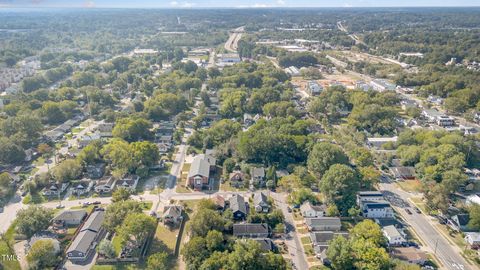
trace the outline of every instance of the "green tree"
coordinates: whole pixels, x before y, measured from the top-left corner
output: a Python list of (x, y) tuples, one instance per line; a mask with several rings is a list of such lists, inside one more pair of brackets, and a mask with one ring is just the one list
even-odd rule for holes
[(473, 204), (469, 206), (468, 210), (470, 219), (468, 225), (468, 227), (474, 230), (479, 231), (480, 229), (480, 205), (476, 204)]
[(157, 225), (157, 221), (152, 217), (149, 216), (142, 213), (129, 213), (126, 217), (121, 226), (117, 230), (118, 235), (120, 238), (123, 244), (128, 243), (132, 244), (135, 247), (139, 247), (142, 245), (155, 229)]
[(374, 242), (362, 239), (357, 239), (352, 242), (352, 248), (355, 259), (354, 261), (354, 265), (357, 269), (374, 270), (385, 270), (390, 269), (390, 262), (388, 254), (384, 248), (376, 246)]
[(340, 211), (344, 214), (355, 204), (355, 193), (359, 190), (360, 184), (357, 174), (353, 169), (346, 165), (342, 164), (334, 164), (326, 171), (322, 178), (320, 182), (320, 188), (328, 201), (335, 203)]
[(210, 230), (224, 231), (223, 230), (225, 223), (224, 219), (217, 211), (209, 209), (199, 209), (191, 219), (190, 231), (193, 236), (201, 236), (203, 237), (207, 235)]
[(106, 257), (107, 258), (114, 258), (116, 255), (116, 253), (113, 245), (112, 242), (106, 239), (103, 239), (99, 244), (97, 248), (98, 253)]
[(7, 138), (3, 137), (0, 137), (0, 163), (7, 164), (16, 164), (24, 161), (26, 155), (25, 154), (24, 150), (21, 146), (17, 145), (11, 140)]
[(354, 241), (360, 240), (364, 240), (372, 242), (375, 246), (386, 246), (386, 240), (383, 234), (379, 225), (373, 221), (368, 219), (359, 223), (353, 228), (350, 231), (350, 238)]
[(348, 164), (348, 158), (340, 147), (326, 142), (322, 142), (315, 144), (313, 148), (308, 157), (307, 165), (309, 170), (313, 173), (320, 179), (327, 170), (334, 164)]
[(147, 269), (150, 270), (166, 270), (171, 269), (169, 264), (168, 257), (169, 259), (169, 254), (165, 252), (160, 252), (152, 254), (148, 257), (147, 264)]
[(117, 188), (112, 194), (112, 202), (114, 203), (122, 201), (126, 201), (130, 199), (131, 193), (129, 190), (123, 187), (119, 187), (121, 188)]
[(19, 210), (17, 214), (16, 229), (18, 233), (23, 234), (29, 238), (37, 232), (45, 229), (49, 226), (50, 222), (53, 217), (53, 211), (49, 209), (45, 208), (41, 206), (29, 206), (28, 208)]
[(342, 236), (335, 236), (333, 240), (330, 242), (326, 252), (327, 256), (331, 262), (332, 268), (336, 270), (342, 270), (353, 269), (353, 263), (354, 261), (352, 257), (352, 250), (349, 241)]
[(118, 226), (120, 226), (128, 214), (133, 213), (142, 213), (143, 210), (140, 203), (132, 200), (126, 201), (120, 201), (109, 205), (106, 210), (105, 217), (103, 224), (104, 228), (110, 232), (114, 232)]
[(205, 240), (206, 247), (210, 252), (217, 251), (221, 251), (223, 250), (224, 240), (223, 234), (221, 232), (214, 230), (207, 232), (207, 234)]
[(55, 179), (59, 182), (68, 182), (72, 180), (78, 179), (81, 175), (83, 169), (79, 161), (75, 159), (66, 159), (60, 163), (52, 169), (52, 174)]
[(48, 239), (39, 240), (34, 243), (30, 249), (28, 253), (26, 258), (29, 265), (29, 269), (41, 270), (46, 269), (53, 269), (60, 261), (59, 255), (57, 256), (58, 252), (55, 248), (53, 241)]
[(151, 122), (145, 119), (141, 118), (124, 118), (117, 120), (117, 121), (112, 131), (113, 136), (130, 142), (142, 140), (147, 140), (152, 139), (153, 135), (150, 131), (151, 126)]

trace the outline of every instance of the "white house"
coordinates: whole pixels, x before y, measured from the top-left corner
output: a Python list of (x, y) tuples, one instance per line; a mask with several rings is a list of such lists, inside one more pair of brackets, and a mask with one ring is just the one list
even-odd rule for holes
[(301, 213), (304, 218), (313, 218), (324, 217), (325, 215), (325, 208), (323, 205), (321, 206), (312, 205), (309, 201), (307, 201), (301, 205), (300, 210)]
[(115, 180), (113, 177), (109, 176), (110, 177), (103, 178), (99, 180), (97, 180), (97, 183), (94, 189), (96, 193), (101, 193), (99, 194), (106, 193), (111, 193), (115, 185)]
[(480, 233), (478, 232), (466, 232), (465, 235), (465, 240), (471, 248), (476, 248), (480, 247)]
[(398, 230), (395, 226), (391, 225), (381, 228), (384, 235), (387, 239), (389, 245), (392, 246), (397, 246), (401, 245), (406, 242), (404, 235), (404, 233)]

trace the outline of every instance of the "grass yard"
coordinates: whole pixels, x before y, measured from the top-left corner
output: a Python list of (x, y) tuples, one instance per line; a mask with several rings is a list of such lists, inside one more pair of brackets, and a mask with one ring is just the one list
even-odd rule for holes
[[(13, 223), (8, 230), (7, 230), (2, 239), (0, 239), (0, 254), (5, 255), (15, 255), (15, 251), (13, 249), (14, 241), (14, 237), (15, 223)], [(20, 270), (21, 268), (19, 262), (16, 260), (11, 261), (7, 260), (0, 260), (0, 269), (16, 270)]]
[(192, 191), (183, 184), (179, 184), (181, 185), (177, 185), (176, 190), (176, 192), (181, 193), (191, 193)]
[(120, 254), (122, 248), (121, 241), (120, 237), (114, 236), (111, 241), (113, 245), (115, 252), (117, 256)]
[(413, 198), (409, 199), (424, 213), (428, 213), (426, 214), (430, 213), (430, 211), (427, 207), (425, 203), (423, 202), (422, 198), (418, 197), (419, 198)]
[(311, 244), (311, 240), (309, 236), (306, 236), (301, 238), (301, 242), (303, 245), (310, 244)]
[(302, 226), (303, 227), (298, 228), (300, 227), (297, 227), (296, 231), (301, 234), (304, 234), (308, 233), (308, 230)]
[(179, 229), (174, 229), (172, 230), (165, 226), (161, 223), (159, 223), (156, 230), (154, 240), (150, 249), (150, 253), (154, 253), (164, 251), (168, 253), (173, 255), (174, 254), (176, 242), (179, 231)]
[(403, 181), (397, 181), (396, 184), (397, 185), (402, 189), (408, 192), (420, 192), (422, 186), (419, 180), (405, 180)]
[(22, 202), (25, 204), (38, 204), (43, 203), (47, 201), (45, 197), (42, 194), (36, 193), (33, 194), (29, 193), (22, 199)]
[(304, 247), (305, 253), (308, 256), (313, 256), (315, 255), (313, 247), (310, 244), (302, 246)]
[(134, 264), (119, 264), (117, 265), (95, 265), (90, 269), (93, 270), (132, 270), (145, 269), (142, 267), (140, 267)]

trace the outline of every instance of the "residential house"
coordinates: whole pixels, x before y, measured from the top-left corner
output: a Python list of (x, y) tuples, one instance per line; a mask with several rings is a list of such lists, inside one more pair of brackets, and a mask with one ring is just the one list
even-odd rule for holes
[(373, 90), (381, 92), (386, 91), (393, 91), (396, 89), (396, 85), (385, 80), (381, 79), (376, 79), (372, 81), (371, 81), (370, 85), (372, 86)]
[(169, 152), (171, 148), (169, 145), (162, 143), (157, 143), (156, 145), (160, 154), (164, 154)]
[(270, 211), (270, 204), (269, 204), (267, 196), (262, 192), (258, 192), (254, 194), (253, 200), (254, 208), (257, 213), (262, 213), (260, 212), (267, 213)]
[(251, 171), (251, 184), (252, 184), (257, 187), (264, 187), (266, 183), (266, 177), (265, 168), (263, 167), (254, 167)]
[(343, 236), (344, 238), (348, 238), (348, 232), (344, 232), (322, 231), (318, 231), (316, 232), (312, 232), (310, 233), (310, 237), (314, 250), (316, 257), (322, 260), (326, 260), (326, 250), (328, 249), (329, 243), (334, 237), (339, 236)]
[(377, 191), (365, 191), (357, 193), (357, 204), (362, 212), (362, 216), (369, 218), (394, 218), (394, 213), (390, 203), (385, 200), (382, 193)]
[(87, 165), (86, 168), (87, 176), (91, 179), (99, 179), (104, 176), (106, 167), (105, 163), (98, 163), (91, 165)]
[(112, 191), (115, 186), (115, 180), (112, 176), (108, 176), (98, 180), (94, 188), (95, 192), (100, 194), (113, 192)]
[(189, 171), (187, 178), (187, 185), (194, 189), (198, 191), (209, 187), (210, 173), (210, 163), (201, 156), (199, 155), (194, 158)]
[(271, 239), (267, 238), (254, 238), (253, 241), (255, 241), (260, 244), (260, 246), (261, 250), (267, 252), (276, 250), (275, 249), (275, 245)]
[(101, 139), (100, 135), (93, 133), (94, 134), (86, 135), (85, 135), (78, 139), (77, 144), (78, 144), (78, 148), (80, 148), (80, 149), (85, 147), (94, 141), (97, 140)]
[(233, 224), (233, 234), (235, 237), (242, 238), (269, 238), (271, 233), (269, 225), (265, 223), (236, 223), (238, 224)]
[(117, 180), (115, 184), (115, 188), (127, 188), (125, 189), (132, 191), (130, 192), (134, 192), (136, 188), (139, 181), (140, 177), (136, 175), (130, 175), (125, 177), (124, 177), (121, 179)]
[(108, 138), (112, 137), (112, 131), (114, 127), (114, 123), (102, 122), (101, 124), (100, 122), (96, 129), (96, 134), (97, 134), (102, 138)]
[(367, 218), (390, 218), (394, 217), (394, 213), (392, 208), (389, 202), (388, 202), (384, 200), (382, 201), (362, 201), (360, 207), (363, 216)]
[(423, 265), (428, 261), (428, 258), (425, 252), (422, 251), (413, 247), (396, 247), (398, 248), (393, 248), (391, 254), (393, 258), (396, 258), (403, 261), (414, 264)]
[(82, 180), (81, 182), (75, 183), (73, 187), (72, 188), (72, 194), (77, 196), (81, 196), (82, 195), (87, 194), (91, 191), (95, 184), (95, 182), (94, 181), (90, 181)]
[(384, 227), (383, 226), (382, 231), (387, 240), (388, 245), (393, 246), (399, 246), (405, 243), (406, 242), (405, 238), (405, 234), (398, 229), (394, 226), (393, 225), (389, 225), (389, 226)]
[(307, 83), (307, 87), (306, 89), (308, 93), (312, 96), (318, 96), (323, 91), (323, 87), (316, 82), (314, 81), (310, 81)]
[(394, 177), (397, 181), (404, 180), (410, 180), (415, 179), (415, 168), (411, 166), (400, 166), (398, 167), (390, 167), (390, 171), (393, 175)]
[(447, 224), (454, 230), (460, 232), (468, 232), (472, 231), (468, 226), (468, 224), (470, 220), (469, 214), (458, 214), (453, 216), (448, 220)]
[(162, 217), (164, 224), (168, 224), (177, 225), (181, 223), (183, 219), (183, 208), (182, 206), (174, 205), (169, 205), (164, 207), (163, 213)]
[(50, 182), (43, 190), (43, 195), (46, 196), (50, 197), (59, 196), (66, 190), (69, 184), (70, 183), (60, 183)]
[(71, 226), (77, 226), (81, 224), (87, 215), (87, 212), (84, 210), (65, 210), (53, 218), (54, 225), (55, 223), (64, 227)]
[(105, 233), (104, 229), (102, 228), (102, 224), (106, 213), (102, 210), (95, 210), (89, 217), (82, 227), (80, 231), (74, 239), (66, 252), (66, 256), (69, 260), (77, 262), (81, 262), (86, 260), (95, 253), (96, 246), (103, 237)]
[(466, 232), (465, 234), (465, 238), (464, 238), (467, 244), (473, 249), (478, 249), (480, 246), (480, 233), (478, 232)]
[(307, 218), (305, 219), (305, 223), (307, 227), (310, 232), (315, 231), (340, 231), (341, 227), (341, 223), (340, 218), (336, 217), (321, 217), (317, 218)]
[(245, 174), (239, 170), (236, 170), (229, 174), (229, 180), (231, 185), (238, 188), (244, 186)]
[(242, 195), (234, 194), (229, 200), (229, 208), (232, 210), (233, 214), (233, 218), (236, 220), (244, 220), (246, 217), (248, 213), (247, 209), (247, 205)]
[(304, 218), (315, 218), (324, 217), (325, 215), (326, 207), (323, 205), (314, 205), (309, 201), (305, 201), (300, 207), (300, 211), (301, 213)]
[(217, 194), (213, 199), (214, 202), (217, 210), (220, 211), (221, 211), (225, 210), (228, 206), (227, 202), (223, 196)]
[(392, 137), (375, 137), (367, 138), (367, 142), (370, 147), (376, 149), (381, 149), (384, 144), (391, 143), (396, 143), (398, 138), (399, 137), (396, 136)]

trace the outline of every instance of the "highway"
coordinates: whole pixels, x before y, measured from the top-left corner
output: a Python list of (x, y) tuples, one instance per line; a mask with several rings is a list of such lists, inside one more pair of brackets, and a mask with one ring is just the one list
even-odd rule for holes
[(224, 46), (225, 50), (229, 52), (237, 52), (238, 44), (238, 42), (241, 38), (244, 32), (244, 26), (240, 27), (239, 27), (233, 30), (232, 31), (227, 41)]

